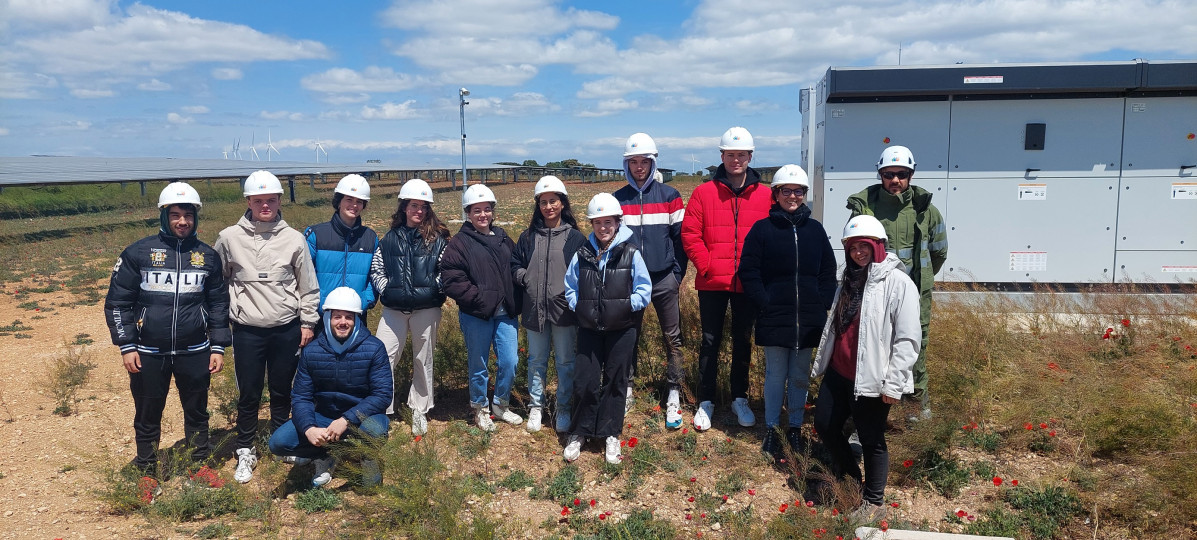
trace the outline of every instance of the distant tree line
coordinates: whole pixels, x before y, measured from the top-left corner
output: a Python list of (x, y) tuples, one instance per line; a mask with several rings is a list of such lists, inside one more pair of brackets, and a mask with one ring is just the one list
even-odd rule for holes
[(583, 163), (578, 160), (573, 158), (558, 161), (548, 162), (543, 165), (539, 164), (536, 160), (532, 159), (525, 160), (521, 163), (511, 162), (497, 162), (496, 165), (518, 166), (531, 167), (564, 168), (596, 168), (595, 164)]

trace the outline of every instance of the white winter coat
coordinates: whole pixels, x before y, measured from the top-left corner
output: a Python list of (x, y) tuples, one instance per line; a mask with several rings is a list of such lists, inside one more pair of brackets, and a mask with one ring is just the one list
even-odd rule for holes
[[(854, 396), (878, 397), (882, 394), (897, 399), (913, 391), (912, 368), (918, 357), (922, 334), (920, 320), (919, 290), (907, 275), (905, 265), (892, 253), (888, 253), (884, 261), (870, 265), (861, 303)], [(836, 336), (832, 328), (834, 316), (830, 316), (825, 325), (812, 371), (814, 377), (823, 374), (830, 365)], [(840, 300), (842, 286), (837, 289), (831, 311), (833, 315)]]

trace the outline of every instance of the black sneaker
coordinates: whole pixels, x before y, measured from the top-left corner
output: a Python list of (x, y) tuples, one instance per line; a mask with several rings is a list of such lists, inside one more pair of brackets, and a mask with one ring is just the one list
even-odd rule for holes
[(790, 427), (786, 433), (786, 440), (790, 448), (790, 450), (795, 456), (803, 453), (805, 449), (805, 441), (801, 433), (801, 428), (795, 427)]
[(780, 436), (776, 427), (769, 427), (766, 432), (764, 438), (761, 448), (761, 452), (766, 454), (775, 459), (778, 457), (781, 449), (781, 445)]

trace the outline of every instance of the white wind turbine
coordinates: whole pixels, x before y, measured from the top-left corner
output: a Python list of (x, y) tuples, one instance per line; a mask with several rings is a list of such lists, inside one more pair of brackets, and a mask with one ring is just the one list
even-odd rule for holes
[(238, 136), (235, 140), (233, 145), (232, 154), (234, 159), (241, 160), (242, 158), (239, 152), (239, 142), (240, 140)]
[(251, 145), (250, 149), (252, 153), (254, 161), (259, 161), (260, 157), (256, 150), (256, 134), (251, 132)]
[(323, 153), (325, 158), (325, 163), (328, 163), (328, 153), (324, 148), (319, 140), (315, 141), (315, 146), (316, 162), (319, 163), (320, 161), (320, 154)]
[(268, 139), (267, 154), (267, 158), (268, 162), (271, 161), (271, 152), (273, 152), (281, 157), (281, 153), (276, 149), (272, 143), (271, 132), (268, 129)]

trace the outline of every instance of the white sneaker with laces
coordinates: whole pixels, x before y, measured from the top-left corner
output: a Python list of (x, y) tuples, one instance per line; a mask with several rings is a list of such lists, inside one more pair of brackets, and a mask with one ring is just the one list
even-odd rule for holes
[(335, 466), (335, 459), (332, 455), (327, 457), (313, 460), (315, 471), (312, 481), (312, 485), (316, 487), (322, 486), (328, 483), (332, 478), (331, 474)]
[(514, 412), (506, 405), (492, 404), (491, 410), (495, 417), (500, 420), (509, 424), (518, 425), (523, 423), (524, 419)]
[(573, 462), (579, 458), (581, 447), (584, 442), (584, 438), (578, 435), (570, 435), (567, 440), (567, 443), (564, 449), (563, 454), (564, 459), (568, 462)]
[(252, 479), (253, 471), (259, 459), (254, 448), (240, 448), (235, 451), (238, 462), (235, 470), (234, 479), (240, 483), (249, 483)]
[(678, 389), (671, 389), (669, 392), (666, 405), (666, 427), (672, 429), (676, 429), (681, 427), (683, 420), (680, 405), (680, 397)]
[(627, 388), (626, 394), (625, 405), (625, 416), (627, 416), (631, 411), (634, 399), (633, 392), (633, 386), (629, 384)]
[(750, 427), (754, 426), (756, 421), (755, 416), (749, 405), (747, 398), (735, 398), (732, 403), (732, 409), (736, 416), (739, 424), (744, 427)]
[(530, 410), (526, 426), (527, 432), (534, 433), (540, 431), (542, 427), (542, 407), (532, 407)]
[(702, 401), (699, 405), (698, 409), (694, 416), (693, 421), (696, 430), (701, 431), (707, 431), (711, 426), (711, 418), (713, 414), (713, 403), (710, 401)]
[(620, 464), (622, 459), (620, 447), (620, 440), (614, 436), (609, 436), (606, 440), (606, 445), (605, 458), (608, 463), (614, 465)]
[(427, 419), (425, 414), (413, 411), (411, 430), (413, 435), (417, 436), (421, 436), (427, 433)]
[(490, 411), (485, 407), (475, 407), (475, 419), (477, 427), (482, 430), (488, 432), (493, 432), (497, 429), (490, 416)]

